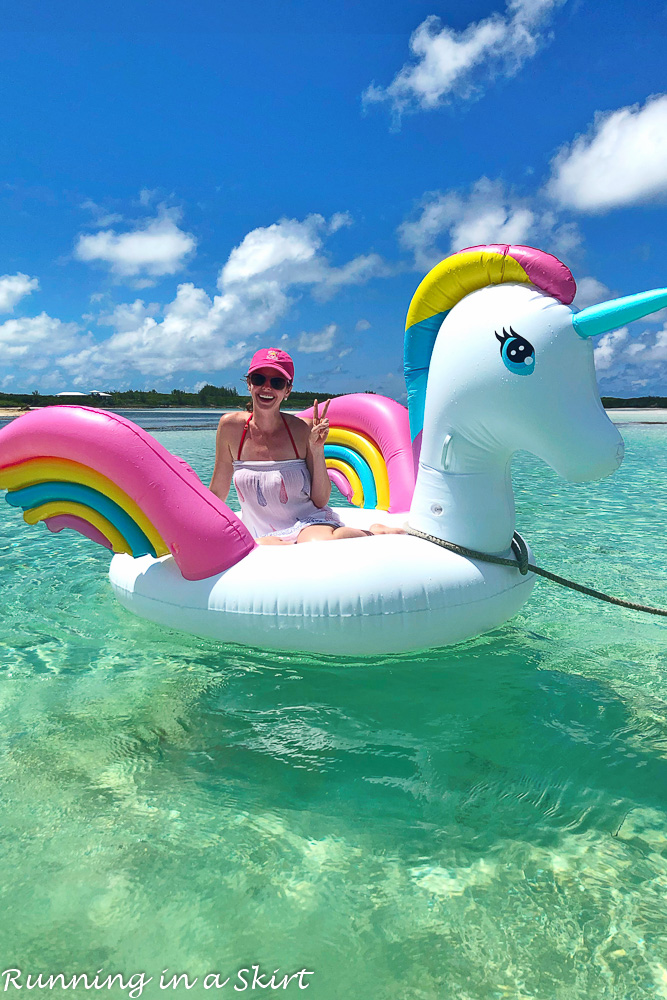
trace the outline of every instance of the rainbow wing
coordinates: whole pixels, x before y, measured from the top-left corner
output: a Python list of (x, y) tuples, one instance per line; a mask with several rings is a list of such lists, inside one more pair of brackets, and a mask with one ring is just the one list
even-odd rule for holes
[[(330, 424), (330, 431), (325, 447), (325, 459), (330, 478), (348, 500), (356, 506), (396, 512), (406, 511), (410, 506), (415, 480), (407, 409), (391, 399), (373, 394), (359, 393), (336, 398), (331, 401), (327, 414)], [(314, 411), (310, 408), (298, 415), (305, 419), (311, 419)]]
[(195, 473), (184, 461), (172, 455), (149, 434), (126, 419), (112, 413), (81, 407), (59, 406), (30, 411), (0, 431), (0, 488), (7, 490), (7, 503), (24, 510), (24, 520), (31, 525), (43, 521), (53, 533), (70, 528), (117, 553), (124, 552), (136, 558), (147, 554), (156, 557), (172, 554), (184, 578), (191, 580), (204, 579), (226, 570), (246, 555), (256, 544), (238, 517), (200, 482)]
[(32, 458), (0, 469), (0, 487), (9, 491), (5, 499), (11, 506), (23, 508), (26, 523), (34, 524), (44, 520), (50, 530), (57, 531), (69, 526), (116, 552), (126, 552), (136, 557), (147, 554), (161, 556), (169, 553), (168, 546), (138, 505), (110, 479), (86, 465), (60, 458)]

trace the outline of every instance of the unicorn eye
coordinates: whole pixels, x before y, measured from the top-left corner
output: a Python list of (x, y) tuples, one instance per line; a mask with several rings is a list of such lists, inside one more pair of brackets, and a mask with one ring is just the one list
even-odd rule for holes
[(535, 352), (533, 346), (524, 338), (520, 336), (510, 327), (510, 334), (503, 327), (502, 338), (496, 331), (495, 335), (500, 344), (501, 357), (507, 369), (514, 374), (521, 375), (528, 375), (533, 372), (535, 364)]

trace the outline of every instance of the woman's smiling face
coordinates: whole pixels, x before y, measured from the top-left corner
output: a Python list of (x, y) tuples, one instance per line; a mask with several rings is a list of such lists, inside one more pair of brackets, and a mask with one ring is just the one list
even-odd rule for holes
[[(275, 369), (268, 367), (256, 369), (252, 374), (265, 376), (264, 384), (259, 386), (253, 385), (248, 375), (247, 382), (254, 406), (259, 409), (268, 410), (275, 406), (279, 406), (289, 395), (291, 391), (291, 383), (284, 379), (283, 375)], [(284, 388), (276, 389), (271, 384), (270, 378), (282, 378), (285, 382)]]

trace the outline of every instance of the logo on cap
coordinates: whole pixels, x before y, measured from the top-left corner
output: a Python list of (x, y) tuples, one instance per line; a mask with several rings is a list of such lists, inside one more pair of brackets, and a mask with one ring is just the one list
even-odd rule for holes
[(272, 360), (277, 360), (278, 358), (278, 352), (272, 349), (267, 351), (267, 357)]

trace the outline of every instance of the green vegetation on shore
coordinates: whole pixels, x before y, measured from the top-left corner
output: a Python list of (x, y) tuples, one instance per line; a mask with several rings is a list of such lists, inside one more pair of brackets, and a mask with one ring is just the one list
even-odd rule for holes
[(605, 409), (624, 408), (655, 408), (660, 409), (667, 408), (667, 397), (657, 396), (646, 396), (642, 397), (629, 398), (611, 397), (602, 397), (602, 403)]
[[(21, 408), (60, 405), (80, 405), (101, 408), (148, 408), (171, 407), (220, 408), (245, 408), (250, 396), (238, 392), (235, 388), (206, 385), (195, 394), (174, 388), (170, 393), (159, 392), (155, 389), (112, 391), (107, 395), (61, 396), (45, 395), (35, 391), (31, 393), (0, 393), (0, 408)], [(648, 396), (631, 398), (609, 397), (604, 396), (601, 402), (606, 409), (623, 408), (667, 408), (667, 396)], [(334, 398), (339, 394), (320, 392), (292, 391), (289, 402), (302, 409), (311, 406), (315, 398), (319, 400)]]
[[(41, 394), (36, 391), (29, 393), (0, 393), (0, 408), (17, 407), (35, 407), (59, 405), (79, 405), (113, 409), (124, 408), (188, 407), (203, 408), (244, 408), (250, 397), (246, 394), (241, 394), (234, 388), (205, 385), (197, 394), (174, 388), (170, 393), (163, 393), (156, 390), (136, 390), (110, 391), (108, 395), (58, 396)], [(299, 409), (311, 406), (315, 398), (319, 400), (332, 398), (337, 394), (293, 391), (290, 396), (290, 404), (295, 404)]]

